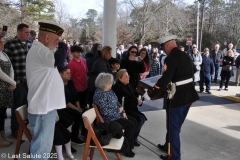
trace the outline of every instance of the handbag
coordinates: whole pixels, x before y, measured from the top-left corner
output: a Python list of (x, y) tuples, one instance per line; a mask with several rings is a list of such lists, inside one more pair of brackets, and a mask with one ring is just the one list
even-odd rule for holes
[(101, 145), (104, 146), (109, 144), (111, 139), (112, 139), (112, 135), (109, 131), (108, 133), (108, 130), (106, 126), (108, 124), (102, 123), (104, 124), (98, 124), (93, 127), (93, 129), (98, 140)]
[(232, 70), (232, 66), (228, 65), (226, 65), (222, 67), (222, 70), (225, 71), (231, 71)]

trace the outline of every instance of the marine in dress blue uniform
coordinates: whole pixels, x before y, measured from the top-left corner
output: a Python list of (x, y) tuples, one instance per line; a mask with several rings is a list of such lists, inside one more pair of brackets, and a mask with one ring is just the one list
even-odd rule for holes
[[(159, 93), (164, 93), (164, 108), (166, 109), (167, 117), (167, 125), (168, 131), (166, 135), (166, 141), (164, 145), (159, 144), (158, 147), (166, 152), (167, 148), (167, 144), (170, 142), (171, 143), (170, 147), (170, 154), (163, 154), (159, 157), (162, 159), (181, 160), (180, 145), (180, 133), (181, 127), (188, 113), (190, 106), (194, 102), (200, 99), (194, 87), (193, 78), (195, 71), (193, 63), (189, 56), (184, 52), (178, 49), (175, 40), (178, 37), (173, 35), (171, 36), (166, 36), (155, 41), (161, 45), (167, 55), (164, 65), (164, 69), (162, 77), (160, 78), (152, 89), (150, 89), (149, 94), (150, 98), (154, 99)], [(170, 81), (175, 87), (175, 93), (169, 95), (167, 91), (169, 86)]]

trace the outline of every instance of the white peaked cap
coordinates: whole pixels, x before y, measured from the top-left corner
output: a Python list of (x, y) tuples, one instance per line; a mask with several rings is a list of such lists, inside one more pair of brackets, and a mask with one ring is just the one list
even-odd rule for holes
[(175, 35), (172, 35), (168, 36), (162, 37), (156, 40), (155, 42), (160, 43), (158, 44), (163, 44), (171, 40), (174, 40), (178, 37)]

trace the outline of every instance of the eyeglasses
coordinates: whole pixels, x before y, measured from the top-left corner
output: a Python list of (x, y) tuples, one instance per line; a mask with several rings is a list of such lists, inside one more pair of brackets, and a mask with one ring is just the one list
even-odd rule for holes
[(133, 53), (137, 54), (137, 52), (132, 51), (129, 53)]

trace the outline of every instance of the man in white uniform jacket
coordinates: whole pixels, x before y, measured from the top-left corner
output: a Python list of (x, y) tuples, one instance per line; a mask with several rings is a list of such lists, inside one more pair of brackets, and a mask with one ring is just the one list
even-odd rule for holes
[(39, 23), (39, 30), (38, 41), (34, 41), (31, 48), (28, 53), (26, 60), (26, 71), (28, 87), (29, 88), (28, 95), (28, 118), (30, 126), (30, 130), (33, 135), (31, 143), (30, 150), (32, 157), (31, 159), (40, 159), (42, 160), (50, 158), (48, 155), (51, 151), (53, 142), (55, 124), (57, 109), (65, 108), (66, 107), (64, 91), (64, 86), (61, 78), (57, 69), (54, 65), (55, 60), (54, 57), (54, 52), (59, 42), (59, 38), (62, 34), (63, 30), (57, 23), (45, 20), (40, 22)]

